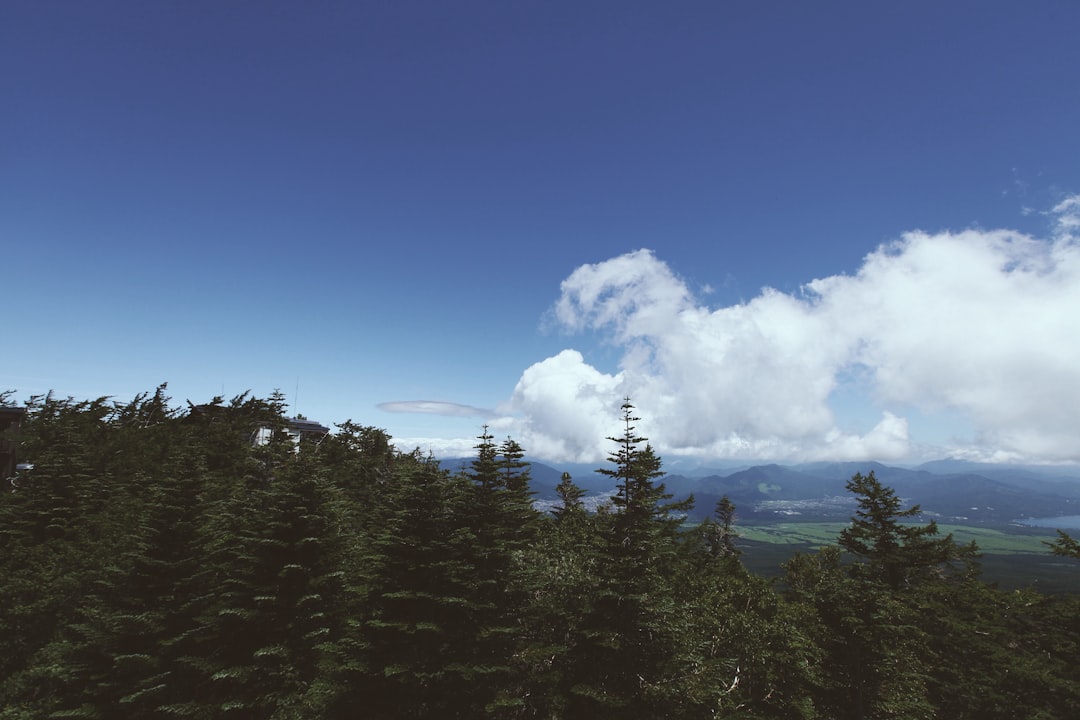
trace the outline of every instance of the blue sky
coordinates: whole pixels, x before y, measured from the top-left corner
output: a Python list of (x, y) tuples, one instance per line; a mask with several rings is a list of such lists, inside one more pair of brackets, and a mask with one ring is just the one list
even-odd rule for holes
[(623, 2), (361, 2), (351, 3), (7, 2), (0, 11), (0, 222), (8, 340), (0, 380), (22, 400), (31, 393), (127, 398), (167, 381), (176, 403), (282, 388), (301, 413), (329, 424), (351, 418), (448, 455), (468, 447), (484, 421), (552, 461), (599, 457), (622, 396), (631, 395), (661, 453), (705, 462), (719, 457), (791, 460), (829, 457), (915, 460), (951, 454), (993, 460), (1080, 461), (1080, 278), (1076, 220), (1080, 215), (1080, 45), (1074, 40), (1080, 9), (1075, 3)]

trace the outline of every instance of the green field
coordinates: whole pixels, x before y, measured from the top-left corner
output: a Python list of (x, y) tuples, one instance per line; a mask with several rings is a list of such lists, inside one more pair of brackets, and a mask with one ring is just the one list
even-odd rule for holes
[[(742, 525), (737, 528), (741, 538), (756, 542), (785, 545), (806, 545), (814, 548), (835, 543), (841, 531), (848, 524), (841, 522), (801, 522), (760, 525)], [(1052, 534), (1041, 535), (1015, 534), (988, 528), (952, 525), (938, 525), (941, 534), (953, 533), (954, 539), (962, 545), (975, 540), (981, 552), (992, 554), (1033, 554), (1050, 552), (1042, 541), (1053, 538)]]
[[(1042, 542), (1054, 538), (1053, 533), (1020, 529), (1015, 532), (998, 529), (951, 525), (938, 525), (942, 533), (953, 533), (954, 539), (963, 545), (975, 539), (981, 554), (980, 563), (983, 580), (1007, 588), (1032, 587), (1046, 593), (1080, 593), (1080, 562), (1054, 557)], [(781, 565), (797, 552), (810, 552), (825, 545), (835, 544), (839, 533), (847, 524), (840, 522), (793, 522), (789, 523), (749, 524), (738, 526), (743, 563), (751, 571), (767, 577), (779, 578), (783, 573)]]

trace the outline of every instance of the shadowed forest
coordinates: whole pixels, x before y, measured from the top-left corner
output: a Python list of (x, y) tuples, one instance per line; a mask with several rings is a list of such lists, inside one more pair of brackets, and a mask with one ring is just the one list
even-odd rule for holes
[[(755, 575), (741, 563), (736, 508), (724, 497), (704, 522), (685, 520), (692, 498), (674, 499), (664, 489), (662, 460), (636, 431), (634, 409), (627, 400), (602, 473), (616, 490), (610, 504), (590, 513), (573, 478), (564, 474), (552, 512), (534, 508), (524, 447), (481, 431), (471, 463), (459, 471), (443, 470), (432, 456), (397, 451), (383, 430), (346, 421), (325, 437), (290, 437), (284, 397), (240, 397), (176, 409), (163, 386), (125, 403), (40, 396), (29, 399), (19, 428), (5, 433), (31, 467), (6, 480), (0, 496), (0, 720), (52, 718), (534, 718), (553, 719), (858, 718), (1043, 719), (1080, 717), (1080, 597), (995, 588), (980, 578), (978, 548), (911, 520), (916, 513), (871, 474), (853, 476), (847, 488), (858, 500), (852, 521), (827, 548), (790, 557), (777, 580)], [(1046, 552), (1080, 558), (1077, 542), (1062, 534)]]

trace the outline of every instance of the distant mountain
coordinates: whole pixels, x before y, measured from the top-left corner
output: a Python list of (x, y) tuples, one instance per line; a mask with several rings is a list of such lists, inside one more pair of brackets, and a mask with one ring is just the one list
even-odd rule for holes
[[(610, 479), (595, 472), (595, 467), (578, 464), (566, 464), (559, 468), (526, 458), (530, 466), (531, 488), (539, 500), (553, 500), (558, 497), (555, 489), (561, 481), (562, 472), (570, 472), (574, 483), (591, 494), (597, 494), (605, 492), (613, 488)], [(453, 472), (471, 469), (472, 457), (439, 460), (440, 467)]]
[(1042, 465), (982, 463), (953, 458), (948, 458), (927, 462), (920, 465), (916, 469), (924, 470), (937, 474), (944, 474), (968, 472), (973, 472), (984, 475), (991, 473), (1025, 473), (1042, 478), (1055, 478), (1080, 482), (1080, 466), (1074, 464), (1066, 465)]
[(936, 474), (957, 474), (972, 473), (1010, 485), (1049, 494), (1058, 494), (1071, 498), (1080, 499), (1080, 468), (1071, 466), (1007, 465), (981, 463), (952, 459), (947, 459), (922, 464), (918, 468)]
[(919, 504), (925, 514), (939, 519), (992, 524), (1006, 523), (1016, 518), (1064, 515), (1080, 512), (1080, 486), (1025, 476), (990, 478), (974, 473), (935, 474), (924, 470), (901, 468), (875, 463), (821, 463), (790, 468), (772, 465), (759, 467), (716, 480), (708, 492), (701, 494), (698, 513), (707, 512), (706, 502), (725, 493), (735, 502), (743, 516), (762, 518), (781, 516), (826, 517), (850, 515), (849, 495), (844, 487), (846, 483), (857, 471), (865, 474), (872, 471), (882, 483), (894, 489), (907, 505)]
[[(688, 479), (677, 476), (664, 478), (678, 497), (694, 492), (697, 503), (692, 516), (703, 517), (711, 513), (716, 501), (725, 494), (733, 501), (744, 519), (790, 518), (795, 519), (843, 519), (851, 516), (855, 501), (845, 488), (846, 482), (856, 473), (874, 473), (879, 480), (895, 490), (907, 505), (920, 505), (925, 516), (968, 523), (1003, 524), (1019, 518), (1055, 516), (1080, 513), (1080, 484), (1061, 477), (1045, 477), (1027, 470), (1009, 471), (998, 467), (992, 478), (971, 471), (936, 474), (925, 469), (904, 468), (875, 463), (834, 462), (805, 464), (796, 466), (762, 465), (725, 475)], [(943, 470), (952, 466), (940, 465)]]
[[(661, 479), (676, 501), (693, 494), (696, 502), (690, 518), (697, 519), (710, 515), (720, 497), (727, 496), (736, 504), (738, 515), (744, 519), (842, 520), (851, 516), (856, 502), (844, 486), (854, 474), (873, 472), (882, 483), (894, 489), (906, 506), (918, 504), (926, 517), (972, 524), (1003, 524), (1015, 519), (1080, 514), (1080, 479), (1058, 472), (1044, 473), (1037, 467), (1012, 467), (945, 460), (910, 468), (891, 466), (875, 462), (821, 462), (789, 466), (766, 464), (703, 476), (668, 474)], [(564, 471), (571, 472), (574, 483), (596, 498), (614, 489), (612, 479), (597, 473), (591, 465), (566, 465), (559, 467), (531, 460), (531, 485), (537, 499), (545, 507), (557, 498), (555, 490)], [(469, 468), (472, 458), (455, 458), (441, 461), (441, 466), (452, 471)]]

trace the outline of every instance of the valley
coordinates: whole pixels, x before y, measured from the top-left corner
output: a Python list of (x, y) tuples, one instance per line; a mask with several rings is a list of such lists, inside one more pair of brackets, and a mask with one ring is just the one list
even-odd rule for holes
[[(752, 573), (779, 578), (782, 564), (797, 552), (812, 552), (835, 541), (856, 509), (856, 499), (844, 490), (846, 481), (856, 473), (873, 471), (878, 479), (895, 489), (907, 506), (919, 505), (922, 512), (911, 520), (918, 525), (934, 520), (942, 534), (952, 533), (958, 543), (976, 542), (982, 555), (979, 565), (984, 579), (1006, 589), (1033, 587), (1047, 593), (1080, 592), (1080, 564), (1052, 556), (1045, 544), (1056, 537), (1054, 517), (1061, 517), (1061, 529), (1068, 531), (1080, 508), (1080, 471), (1075, 468), (991, 465), (944, 459), (914, 468), (895, 467), (877, 463), (825, 463), (784, 466), (774, 464), (750, 466), (701, 476), (671, 473), (662, 479), (675, 500), (693, 495), (696, 502), (686, 521), (695, 523), (709, 516), (719, 499), (726, 495), (735, 503), (742, 561)], [(538, 509), (549, 511), (559, 504), (553, 489), (564, 470), (533, 461), (532, 484)], [(571, 466), (575, 482), (588, 491), (584, 505), (593, 511), (610, 497), (611, 489), (585, 466)]]

